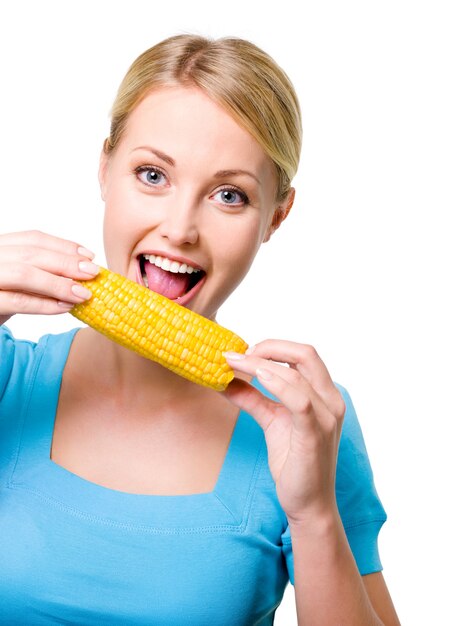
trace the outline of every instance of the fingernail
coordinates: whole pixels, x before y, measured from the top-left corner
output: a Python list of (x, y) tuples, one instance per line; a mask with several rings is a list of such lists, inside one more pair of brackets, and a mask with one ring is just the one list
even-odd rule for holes
[(84, 287), (80, 285), (74, 284), (72, 287), (72, 291), (76, 296), (80, 298), (87, 299), (91, 297), (92, 295), (91, 291)]
[(246, 351), (245, 354), (248, 355), (253, 353), (256, 347), (256, 345), (252, 345), (254, 346), (250, 346)]
[(229, 352), (224, 352), (223, 355), (226, 359), (235, 360), (240, 360), (244, 358), (245, 356), (244, 354), (233, 352), (227, 351)]
[(69, 309), (76, 305), (73, 303), (61, 301), (57, 301), (58, 306), (63, 307), (61, 308)]
[(79, 270), (84, 273), (94, 276), (100, 271), (100, 270), (99, 266), (94, 263), (87, 261), (88, 262), (82, 261), (78, 263)]
[(78, 246), (78, 253), (79, 255), (88, 257), (88, 258), (92, 259), (95, 257), (95, 253), (92, 252), (84, 247), (80, 246), (79, 248)]
[(258, 368), (256, 371), (257, 377), (262, 379), (265, 380), (270, 380), (274, 377), (273, 376), (272, 372), (263, 368)]

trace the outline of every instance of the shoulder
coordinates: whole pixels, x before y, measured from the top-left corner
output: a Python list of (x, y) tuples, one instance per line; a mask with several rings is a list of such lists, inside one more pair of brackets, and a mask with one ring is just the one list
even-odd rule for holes
[(357, 418), (352, 400), (350, 394), (346, 388), (342, 385), (336, 382), (333, 383), (340, 392), (346, 407), (345, 418), (348, 417), (355, 416)]
[(346, 408), (341, 433), (340, 443), (338, 453), (337, 479), (339, 479), (339, 486), (342, 487), (343, 483), (347, 486), (347, 490), (351, 489), (352, 485), (361, 482), (370, 484), (373, 480), (373, 476), (365, 441), (360, 423), (353, 403), (350, 395), (346, 388), (336, 382), (335, 385), (340, 391), (344, 400)]
[(43, 357), (46, 353), (53, 354), (56, 359), (60, 359), (67, 354), (74, 335), (79, 328), (75, 328), (59, 334), (46, 334), (36, 341), (15, 337), (11, 329), (3, 324), (0, 328), (0, 401), (10, 390), (15, 389), (18, 393), (18, 388), (25, 385), (35, 374)]
[(0, 326), (0, 400), (4, 395), (7, 388), (18, 375), (23, 372), (26, 365), (33, 357), (37, 343), (28, 340), (15, 338), (12, 331), (5, 325)]
[(335, 385), (342, 395), (345, 405), (345, 413), (342, 427), (340, 449), (343, 453), (345, 447), (351, 447), (362, 454), (366, 454), (366, 447), (360, 423), (350, 394), (346, 388), (338, 383), (334, 382)]

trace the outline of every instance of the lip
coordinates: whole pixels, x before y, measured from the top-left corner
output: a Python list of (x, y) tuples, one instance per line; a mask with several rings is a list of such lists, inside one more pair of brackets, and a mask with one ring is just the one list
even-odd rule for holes
[(167, 258), (172, 261), (176, 261), (180, 263), (184, 263), (196, 269), (204, 271), (204, 268), (190, 259), (182, 256), (174, 255), (165, 252), (154, 250), (156, 251), (148, 250), (141, 251), (137, 255), (137, 260), (141, 255), (145, 254), (159, 256)]
[[(182, 296), (173, 300), (172, 301), (183, 306), (185, 306), (189, 301), (193, 299), (202, 287), (206, 280), (206, 275), (204, 272), (204, 275), (196, 284), (191, 290)], [(140, 268), (139, 258), (142, 253), (140, 253), (135, 260), (135, 270), (136, 282), (141, 285), (148, 289), (144, 284)], [(167, 258), (192, 265), (189, 261), (185, 260), (181, 257), (177, 258), (168, 256)], [(155, 252), (145, 252), (145, 254), (153, 254), (161, 256), (167, 256), (163, 254)], [(201, 269), (203, 271), (199, 266), (193, 265), (193, 267), (197, 267), (197, 269)]]

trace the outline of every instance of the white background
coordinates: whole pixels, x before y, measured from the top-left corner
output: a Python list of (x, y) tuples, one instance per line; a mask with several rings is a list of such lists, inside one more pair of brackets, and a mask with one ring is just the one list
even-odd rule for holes
[[(469, 259), (468, 228), (470, 147), (469, 22), (466, 2), (379, 1), (288, 3), (242, 1), (156, 2), (105, 1), (90, 3), (41, 1), (2, 4), (0, 19), (0, 131), (0, 232), (35, 228), (79, 242), (97, 253), (96, 262), (105, 263), (101, 239), (102, 206), (96, 176), (99, 151), (108, 131), (108, 114), (120, 80), (135, 56), (167, 36), (190, 31), (216, 37), (230, 35), (248, 38), (271, 54), (289, 74), (301, 99), (304, 124), (304, 145), (300, 169), (294, 181), (298, 196), (290, 217), (260, 253), (249, 276), (222, 311), (218, 320), (253, 343), (270, 336), (314, 344), (336, 380), (349, 389), (360, 418), (379, 493), (389, 516), (379, 538), (385, 578), (404, 625), (464, 624), (468, 616), (467, 425), (469, 418)], [(33, 339), (77, 326), (75, 318), (64, 316), (16, 316), (8, 324), (16, 336)], [(296, 624), (291, 587), (277, 615), (276, 626)]]

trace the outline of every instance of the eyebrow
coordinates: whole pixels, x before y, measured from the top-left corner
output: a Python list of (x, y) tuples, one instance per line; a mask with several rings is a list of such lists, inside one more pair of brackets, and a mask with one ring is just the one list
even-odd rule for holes
[[(247, 175), (254, 179), (261, 187), (261, 181), (251, 172), (246, 170), (238, 169), (226, 169), (217, 171), (214, 175), (215, 178), (223, 178), (228, 176), (241, 175)], [(155, 148), (147, 146), (142, 146), (135, 148), (132, 152), (139, 150), (146, 150), (152, 153), (159, 158), (170, 165), (170, 166), (175, 167), (176, 163), (173, 158), (159, 150)]]

